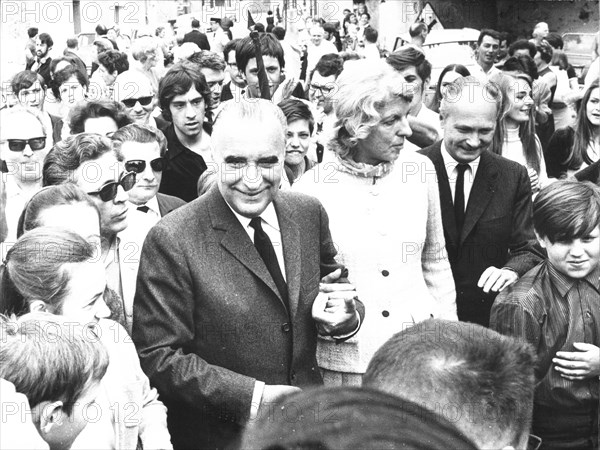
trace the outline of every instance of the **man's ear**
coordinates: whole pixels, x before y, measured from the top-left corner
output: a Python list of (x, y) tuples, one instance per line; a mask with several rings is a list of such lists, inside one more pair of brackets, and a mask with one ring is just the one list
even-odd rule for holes
[(29, 303), (29, 311), (32, 312), (50, 312), (48, 306), (44, 301), (40, 300), (34, 300), (30, 302)]
[(112, 74), (110, 75), (116, 78), (119, 74), (117, 70), (114, 70)]
[(61, 401), (56, 401), (52, 402), (43, 402), (38, 406), (40, 413), (39, 421), (40, 425), (39, 428), (42, 436), (49, 434), (56, 425), (61, 425), (64, 419), (63, 402)]

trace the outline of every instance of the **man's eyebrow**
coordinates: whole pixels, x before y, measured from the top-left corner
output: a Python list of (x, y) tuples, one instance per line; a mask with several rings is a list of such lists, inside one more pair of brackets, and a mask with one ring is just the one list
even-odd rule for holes
[(225, 158), (225, 162), (228, 163), (243, 163), (247, 162), (247, 158), (246, 158), (242, 156), (228, 156)]
[(276, 156), (275, 155), (271, 156), (262, 158), (259, 158), (257, 162), (259, 164), (273, 164), (278, 162), (279, 160), (280, 159)]

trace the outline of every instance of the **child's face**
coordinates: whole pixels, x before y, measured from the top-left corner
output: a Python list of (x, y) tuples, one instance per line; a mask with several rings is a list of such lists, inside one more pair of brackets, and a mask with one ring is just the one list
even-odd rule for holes
[(558, 241), (553, 243), (546, 237), (542, 238), (538, 236), (540, 243), (547, 251), (549, 261), (560, 272), (572, 278), (579, 279), (586, 277), (589, 274), (600, 264), (600, 226), (597, 226), (589, 235), (569, 241)]

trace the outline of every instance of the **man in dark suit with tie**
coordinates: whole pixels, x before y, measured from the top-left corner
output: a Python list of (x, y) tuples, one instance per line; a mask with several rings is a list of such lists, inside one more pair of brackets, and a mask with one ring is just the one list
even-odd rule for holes
[(364, 310), (350, 284), (340, 283), (342, 270), (335, 260), (336, 251), (329, 231), (327, 214), (318, 200), (298, 193), (279, 192), (285, 149), (285, 119), (281, 111), (269, 101), (254, 98), (253, 101), (231, 102), (224, 106), (215, 124), (213, 138), (215, 163), (220, 167), (216, 184), (203, 196), (165, 217), (149, 232), (143, 248), (134, 307), (133, 338), (138, 349), (142, 366), (168, 407), (168, 422), (175, 448), (222, 448), (235, 442), (244, 424), (260, 415), (273, 413), (272, 402), (282, 395), (322, 382), (316, 359), (317, 333), (335, 339), (345, 339), (357, 332)]
[(210, 50), (210, 45), (207, 36), (199, 30), (200, 26), (200, 22), (196, 19), (193, 19), (191, 23), (192, 30), (184, 35), (183, 43), (190, 42), (194, 43), (202, 50)]
[(443, 223), (447, 249), (456, 285), (458, 319), (488, 326), (491, 307), (497, 293), (508, 286), (541, 261), (541, 256), (535, 249), (535, 237), (532, 226), (532, 208), (530, 183), (526, 169), (521, 165), (495, 154), (491, 146), (501, 103), (501, 92), (491, 84), (482, 85), (474, 76), (459, 79), (448, 88), (440, 109), (441, 124), (444, 131), (443, 140), (420, 151), (431, 159), (435, 165), (439, 186)]

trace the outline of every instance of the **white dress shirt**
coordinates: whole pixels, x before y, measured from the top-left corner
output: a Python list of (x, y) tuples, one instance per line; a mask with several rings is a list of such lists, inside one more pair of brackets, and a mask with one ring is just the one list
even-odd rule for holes
[[(449, 183), (453, 201), (455, 197), (456, 183), (458, 172), (457, 167), (459, 163), (450, 155), (446, 149), (444, 141), (442, 141), (441, 148), (441, 153), (448, 176)], [(470, 194), (481, 157), (477, 157), (476, 159), (467, 164), (469, 166), (465, 172), (464, 181), (464, 187), (465, 211), (468, 204)]]

